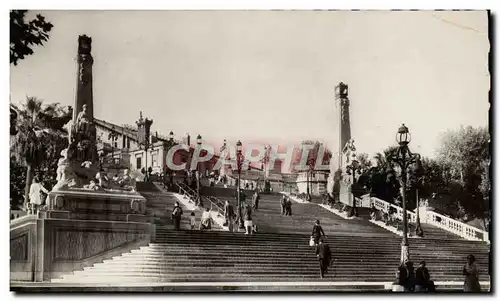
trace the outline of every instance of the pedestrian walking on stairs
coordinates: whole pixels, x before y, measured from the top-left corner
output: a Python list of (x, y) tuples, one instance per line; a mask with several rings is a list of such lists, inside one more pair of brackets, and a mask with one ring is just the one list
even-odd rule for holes
[(280, 200), (281, 210), (281, 214), (284, 215), (285, 215), (286, 209), (287, 196), (285, 195), (283, 195), (281, 201)]
[(211, 228), (212, 222), (212, 218), (210, 214), (209, 208), (206, 208), (202, 215), (199, 228), (201, 230), (210, 230)]
[(176, 202), (174, 206), (174, 209), (172, 213), (172, 219), (174, 222), (174, 226), (175, 230), (180, 230), (180, 223), (182, 216), (183, 212), (181, 207), (180, 207), (178, 202)]
[(234, 230), (234, 215), (235, 217), (234, 209), (233, 205), (227, 200), (226, 200), (224, 208), (225, 224), (226, 225), (227, 225), (229, 232), (233, 232)]
[(292, 214), (292, 202), (290, 198), (287, 198), (285, 208), (285, 215), (291, 216)]
[(320, 272), (320, 276), (323, 280), (324, 274), (327, 273), (328, 267), (330, 264), (332, 255), (329, 246), (325, 243), (323, 243), (323, 238), (320, 238), (319, 243), (316, 247), (316, 251), (317, 257), (319, 261)]
[(250, 236), (253, 232), (252, 210), (250, 204), (248, 204), (244, 210), (244, 225), (246, 232), (245, 234), (250, 234)]
[(196, 221), (195, 213), (193, 210), (190, 215), (190, 222), (191, 230), (194, 230)]
[(255, 191), (252, 199), (253, 203), (253, 208), (256, 212), (258, 209), (259, 202), (260, 200), (260, 196), (258, 192), (259, 191)]
[(316, 220), (315, 224), (313, 227), (312, 234), (312, 238), (313, 236), (315, 246), (318, 245), (320, 238), (325, 237), (324, 231), (320, 225), (320, 221), (318, 220)]

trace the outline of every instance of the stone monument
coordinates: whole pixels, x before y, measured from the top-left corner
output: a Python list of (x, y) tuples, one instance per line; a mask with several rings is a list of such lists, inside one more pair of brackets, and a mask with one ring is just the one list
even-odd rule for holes
[(77, 85), (75, 104), (76, 109), (70, 129), (69, 147), (62, 151), (57, 170), (57, 183), (47, 197), (45, 209), (24, 219), (18, 219), (11, 223), (10, 243), (11, 249), (11, 280), (36, 281), (46, 281), (82, 268), (142, 246), (149, 244), (152, 230), (150, 217), (146, 215), (146, 199), (135, 191), (135, 182), (126, 169), (121, 177), (109, 180), (104, 170), (100, 170), (96, 146), (96, 129), (94, 124), (93, 107), (91, 38), (84, 35), (78, 37), (78, 57)]
[[(351, 151), (351, 139), (350, 120), (349, 107), (350, 101), (348, 97), (348, 85), (341, 82), (335, 87), (335, 99), (338, 105), (338, 139), (338, 151), (332, 157), (330, 164), (330, 173), (328, 178), (327, 189), (328, 193), (332, 194), (335, 185), (335, 181), (339, 181), (341, 179), (335, 179), (335, 175), (338, 170), (342, 170), (345, 166), (346, 160), (349, 158), (345, 156), (344, 151)], [(346, 173), (342, 172), (343, 176)]]

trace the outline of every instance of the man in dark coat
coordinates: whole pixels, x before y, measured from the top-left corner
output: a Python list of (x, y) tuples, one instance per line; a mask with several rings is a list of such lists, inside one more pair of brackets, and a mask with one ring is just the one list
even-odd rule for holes
[(283, 196), (280, 203), (281, 207), (281, 214), (284, 215), (285, 215), (286, 205), (287, 198), (284, 194)]
[(415, 292), (427, 292), (428, 290), (429, 285), (430, 281), (430, 275), (428, 269), (427, 270), (425, 261), (421, 261), (420, 263), (420, 267), (416, 270), (416, 275)]
[(286, 201), (285, 210), (285, 215), (291, 216), (292, 214), (292, 202), (290, 198), (288, 197)]
[(174, 206), (174, 208), (172, 212), (172, 218), (174, 222), (175, 231), (176, 230), (180, 230), (180, 224), (183, 212), (182, 208), (180, 207), (178, 202), (176, 202)]
[(226, 200), (224, 208), (225, 222), (227, 225), (229, 229), (229, 232), (233, 232), (234, 222), (234, 217), (235, 215), (233, 205), (227, 200)]
[(322, 238), (319, 238), (319, 243), (316, 248), (316, 253), (319, 261), (320, 273), (320, 277), (324, 279), (324, 273), (326, 273), (331, 260), (331, 251), (328, 245), (324, 243)]

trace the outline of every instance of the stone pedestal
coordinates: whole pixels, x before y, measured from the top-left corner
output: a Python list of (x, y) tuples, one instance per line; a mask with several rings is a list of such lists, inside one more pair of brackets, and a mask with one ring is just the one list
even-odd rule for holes
[(37, 215), (31, 215), (17, 219), (11, 223), (10, 240), (11, 260), (10, 258), (11, 280), (34, 281), (47, 281), (94, 264), (148, 244), (151, 240), (151, 233), (155, 233), (150, 222), (150, 217), (146, 216), (146, 199), (136, 192), (116, 191), (91, 191), (80, 189), (72, 189), (65, 191), (51, 192), (47, 199), (47, 210), (41, 212)]
[(58, 218), (88, 220), (128, 221), (143, 222), (149, 222), (146, 213), (146, 199), (136, 192), (132, 192), (116, 190), (105, 190), (91, 191), (83, 189), (70, 189), (65, 191), (50, 192), (47, 198), (47, 211), (43, 212), (43, 218)]

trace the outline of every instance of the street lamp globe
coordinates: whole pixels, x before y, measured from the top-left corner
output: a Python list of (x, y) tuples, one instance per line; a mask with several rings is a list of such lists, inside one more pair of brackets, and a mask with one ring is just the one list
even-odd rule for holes
[(408, 145), (411, 140), (411, 136), (407, 127), (406, 127), (403, 123), (401, 127), (399, 127), (396, 139), (399, 145), (402, 146)]
[(169, 135), (169, 139), (172, 141), (174, 139), (174, 135), (173, 131), (170, 131)]
[(240, 140), (238, 140), (236, 144), (236, 149), (238, 153), (241, 153), (242, 151), (242, 144)]
[(197, 144), (200, 145), (202, 144), (202, 138), (200, 134), (198, 134), (197, 139)]

